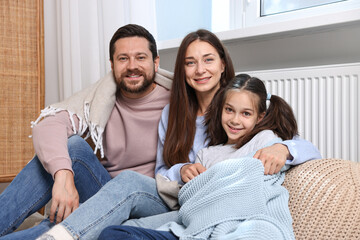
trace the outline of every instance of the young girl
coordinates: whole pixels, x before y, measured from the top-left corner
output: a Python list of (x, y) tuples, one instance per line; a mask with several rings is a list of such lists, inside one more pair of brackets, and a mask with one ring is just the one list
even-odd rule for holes
[[(172, 232), (152, 230), (126, 226), (122, 226), (115, 229), (107, 229), (101, 234), (99, 239), (109, 239), (115, 236), (119, 239), (177, 239), (177, 237), (197, 237), (201, 239), (224, 237), (231, 239), (246, 237), (265, 237), (269, 239), (294, 239), (291, 216), (287, 206), (288, 193), (281, 185), (284, 179), (284, 172), (289, 166), (284, 166), (281, 172), (270, 176), (263, 175), (263, 166), (259, 160), (251, 158), (257, 150), (273, 143), (291, 139), (297, 135), (297, 124), (291, 108), (283, 99), (277, 96), (267, 94), (263, 81), (243, 73), (235, 77), (226, 88), (219, 90), (211, 104), (205, 118), (210, 147), (202, 149), (197, 155), (196, 161), (206, 167), (206, 171), (184, 185), (179, 194), (180, 209), (179, 216), (183, 226), (173, 223), (167, 226)], [(266, 100), (270, 100), (270, 106), (266, 108)], [(262, 229), (267, 231), (256, 231)]]
[[(228, 87), (220, 91), (210, 106), (207, 114), (206, 121), (208, 137), (210, 139), (209, 146), (214, 146), (209, 149), (205, 149), (198, 154), (198, 160), (204, 167), (208, 168), (220, 160), (222, 160), (213, 155), (212, 151), (216, 152), (220, 147), (222, 158), (227, 159), (234, 156), (244, 156), (269, 144), (270, 141), (277, 136), (284, 140), (293, 139), (298, 133), (296, 120), (290, 106), (280, 97), (273, 95), (267, 95), (265, 87), (262, 81), (246, 74), (240, 74), (230, 83)], [(266, 109), (266, 100), (270, 101), (269, 109)], [(227, 148), (229, 156), (224, 156)], [(234, 147), (239, 150), (232, 151)], [(207, 154), (205, 157), (204, 152)]]

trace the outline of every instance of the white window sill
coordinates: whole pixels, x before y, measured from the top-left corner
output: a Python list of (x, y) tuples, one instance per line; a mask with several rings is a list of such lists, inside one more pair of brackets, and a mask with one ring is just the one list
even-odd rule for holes
[[(331, 31), (344, 28), (344, 27), (359, 26), (360, 24), (360, 9), (355, 9), (338, 13), (334, 13), (321, 16), (310, 17), (305, 19), (300, 19), (283, 22), (272, 23), (259, 26), (249, 27), (216, 33), (216, 34), (224, 43), (248, 41), (255, 41), (267, 39), (282, 38), (286, 37), (299, 36), (326, 31)], [(174, 40), (160, 41), (158, 44), (158, 49), (160, 50), (173, 49), (178, 47), (183, 39), (172, 39)]]

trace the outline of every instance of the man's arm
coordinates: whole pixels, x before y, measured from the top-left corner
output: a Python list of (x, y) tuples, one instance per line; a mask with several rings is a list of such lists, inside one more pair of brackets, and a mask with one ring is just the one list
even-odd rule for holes
[[(67, 111), (61, 111), (53, 116), (49, 116), (44, 119), (37, 125), (33, 129), (33, 138), (34, 148), (37, 155), (43, 166), (47, 172), (52, 175), (54, 179), (54, 183), (52, 191), (52, 202), (50, 216), (50, 220), (54, 221), (55, 212), (58, 210), (56, 222), (60, 222), (79, 206), (79, 197), (74, 182), (74, 177), (72, 169), (72, 163), (68, 151), (67, 143), (68, 137), (74, 134), (73, 128)], [(75, 127), (78, 128), (78, 119), (74, 116)]]
[(60, 222), (70, 215), (79, 205), (79, 197), (74, 181), (74, 176), (72, 171), (66, 170), (60, 170), (55, 173), (54, 185), (52, 189), (52, 203), (50, 211), (50, 222), (54, 222), (55, 212), (56, 214), (56, 223)]

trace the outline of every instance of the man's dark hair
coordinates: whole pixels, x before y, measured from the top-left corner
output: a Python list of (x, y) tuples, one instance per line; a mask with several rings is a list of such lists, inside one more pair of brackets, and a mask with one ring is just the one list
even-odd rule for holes
[(129, 37), (142, 37), (148, 40), (149, 44), (149, 50), (152, 52), (153, 60), (158, 56), (156, 42), (154, 38), (150, 32), (143, 27), (135, 24), (129, 24), (119, 28), (114, 34), (110, 42), (109, 49), (110, 59), (112, 63), (113, 61), (113, 56), (115, 52), (115, 42), (119, 39)]

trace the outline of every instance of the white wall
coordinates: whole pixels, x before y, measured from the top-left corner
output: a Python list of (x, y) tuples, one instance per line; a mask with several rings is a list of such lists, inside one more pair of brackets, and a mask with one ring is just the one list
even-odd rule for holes
[(58, 78), (58, 67), (57, 42), (56, 33), (57, 29), (56, 20), (56, 1), (44, 1), (44, 31), (45, 65), (45, 106), (59, 101), (59, 93), (58, 89), (59, 85)]
[(133, 23), (141, 25), (147, 28), (156, 38), (155, 9), (155, 4), (154, 0), (142, 1), (144, 0), (108, 0), (104, 1), (92, 0), (46, 0), (44, 4), (45, 68), (45, 106), (68, 97), (90, 85), (98, 80), (111, 70), (108, 51), (110, 40), (117, 29), (122, 26), (129, 23)]

